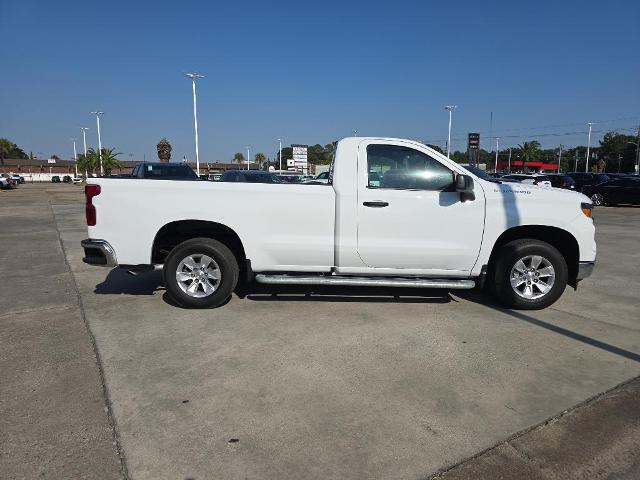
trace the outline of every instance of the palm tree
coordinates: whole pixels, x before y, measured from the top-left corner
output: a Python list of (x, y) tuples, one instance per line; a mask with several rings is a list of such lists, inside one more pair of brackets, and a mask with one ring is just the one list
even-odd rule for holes
[(122, 153), (120, 152), (115, 152), (114, 149), (103, 147), (101, 151), (102, 161), (102, 165), (104, 172), (107, 176), (111, 174), (112, 169), (122, 167), (119, 161), (116, 157)]
[(88, 148), (86, 156), (83, 154), (78, 155), (78, 161), (77, 159), (78, 168), (85, 171), (86, 176), (89, 172), (94, 175), (96, 167), (99, 167), (99, 156), (97, 151), (92, 148)]
[(157, 145), (157, 151), (158, 157), (161, 162), (169, 162), (171, 157), (172, 147), (168, 140), (163, 137)]
[(243, 154), (238, 152), (237, 154), (236, 152), (233, 158), (233, 161), (237, 163), (243, 163), (245, 160), (245, 158)]
[(262, 153), (257, 153), (255, 156), (255, 161), (258, 165), (258, 168), (260, 168), (264, 161), (265, 163), (266, 159), (266, 156)]
[(539, 142), (534, 140), (529, 142), (523, 142), (522, 144), (518, 145), (522, 159), (523, 165), (523, 169), (526, 173), (527, 166), (530, 161), (534, 161), (538, 158), (540, 146)]

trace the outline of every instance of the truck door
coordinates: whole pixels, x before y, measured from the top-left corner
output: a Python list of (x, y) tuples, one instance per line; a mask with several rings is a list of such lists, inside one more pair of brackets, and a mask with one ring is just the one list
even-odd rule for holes
[(443, 163), (413, 144), (400, 141), (379, 143), (363, 140), (358, 149), (358, 221), (357, 248), (360, 258), (369, 267), (381, 268), (430, 270), (433, 274), (462, 273), (470, 271), (477, 258), (481, 244), (484, 225), (484, 193), (478, 185), (475, 189), (476, 200), (461, 202), (460, 195), (454, 188), (455, 173)]

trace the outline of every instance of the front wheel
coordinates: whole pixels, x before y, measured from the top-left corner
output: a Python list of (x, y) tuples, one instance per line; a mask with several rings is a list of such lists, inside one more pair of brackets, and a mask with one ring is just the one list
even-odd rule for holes
[(600, 206), (604, 205), (604, 198), (602, 194), (596, 193), (591, 196), (591, 200), (592, 200), (594, 206)]
[(546, 308), (555, 302), (562, 294), (566, 287), (568, 279), (568, 270), (565, 259), (556, 248), (545, 242), (532, 239), (524, 239), (511, 242), (503, 246), (497, 254), (493, 281), (494, 293), (500, 303), (509, 308), (536, 310)]
[(207, 308), (220, 306), (229, 298), (237, 283), (239, 274), (239, 268), (235, 257), (228, 247), (218, 241), (208, 238), (195, 238), (186, 241), (176, 246), (167, 257), (163, 270), (164, 281), (169, 296), (179, 305), (189, 308)]

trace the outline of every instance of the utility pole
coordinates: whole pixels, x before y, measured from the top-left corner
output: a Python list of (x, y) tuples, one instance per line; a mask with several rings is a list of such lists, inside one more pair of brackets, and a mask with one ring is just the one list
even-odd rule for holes
[(447, 150), (447, 158), (450, 158), (450, 149), (451, 139), (452, 117), (452, 112), (458, 107), (455, 105), (448, 105), (450, 106), (445, 106), (445, 111), (446, 109), (449, 113), (448, 133)]
[(640, 174), (640, 124), (638, 128), (638, 129), (636, 145), (636, 161), (635, 172), (636, 174)]
[(200, 175), (199, 162), (199, 149), (198, 134), (197, 113), (196, 90), (196, 79), (204, 78), (204, 76), (197, 73), (188, 73), (184, 75), (188, 77), (192, 80), (193, 104), (194, 121), (195, 139), (196, 168), (198, 177)]
[(102, 160), (102, 151), (100, 127), (100, 116), (104, 114), (104, 112), (98, 111), (93, 111), (95, 112), (91, 112), (91, 113), (96, 115), (97, 128), (98, 142), (98, 148), (100, 168), (100, 176), (104, 175)]
[(589, 126), (588, 137), (588, 143), (586, 155), (586, 161), (585, 172), (589, 173), (589, 159), (590, 149), (591, 135), (593, 122), (590, 122), (586, 124)]
[(559, 145), (559, 149), (558, 166), (557, 173), (560, 173), (561, 165), (561, 158), (563, 146), (562, 144)]
[(250, 148), (251, 147), (247, 146), (247, 170), (251, 169), (250, 168)]
[(281, 173), (282, 169), (282, 142), (280, 138), (278, 139), (279, 145), (279, 170)]
[(498, 159), (499, 145), (499, 137), (496, 137), (496, 149), (495, 164), (495, 168), (494, 170), (497, 174)]
[(76, 141), (76, 139), (74, 138), (72, 138), (73, 144), (74, 158), (75, 174), (76, 178), (78, 176), (77, 163)]
[(510, 146), (509, 150), (508, 165), (508, 172), (511, 173), (511, 161), (512, 153), (512, 149)]

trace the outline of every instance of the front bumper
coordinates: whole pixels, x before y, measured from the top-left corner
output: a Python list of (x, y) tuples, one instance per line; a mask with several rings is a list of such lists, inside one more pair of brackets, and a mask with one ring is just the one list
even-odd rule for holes
[(578, 280), (582, 280), (589, 277), (592, 273), (595, 266), (595, 261), (581, 261), (579, 263), (578, 270), (576, 278)]
[(83, 262), (91, 265), (102, 266), (112, 268), (118, 266), (116, 255), (114, 250), (109, 243), (104, 240), (94, 239), (87, 239), (80, 241), (85, 253), (83, 260)]

